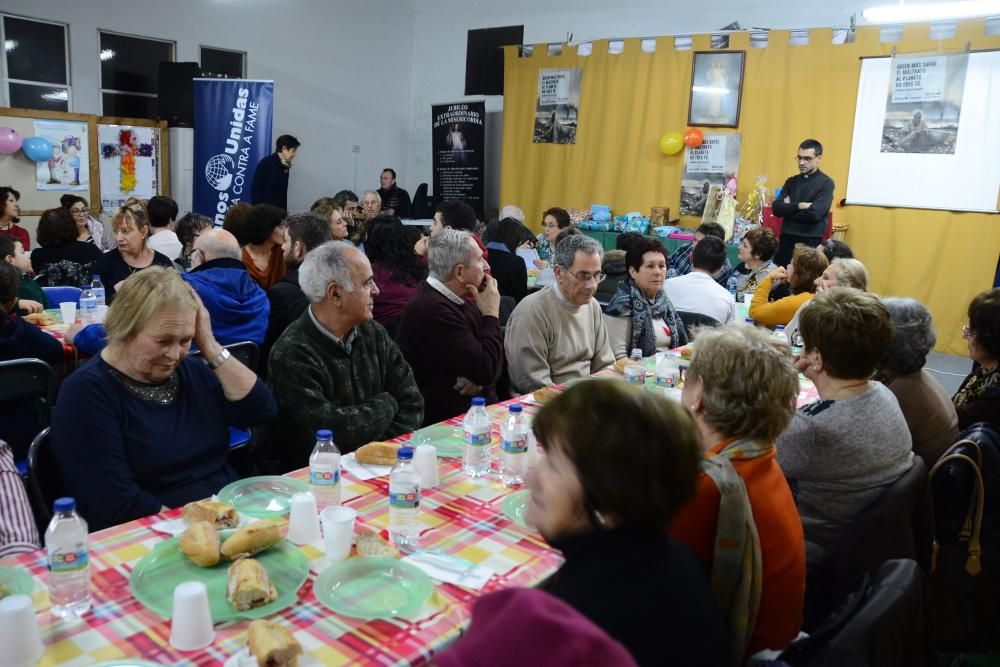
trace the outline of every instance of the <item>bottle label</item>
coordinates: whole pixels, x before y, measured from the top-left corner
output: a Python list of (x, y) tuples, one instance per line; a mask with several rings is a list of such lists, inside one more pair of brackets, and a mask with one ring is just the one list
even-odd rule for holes
[(420, 499), (419, 488), (413, 488), (400, 491), (394, 491), (390, 490), (389, 498), (391, 507), (401, 509), (418, 509)]
[(625, 380), (630, 384), (642, 385), (645, 384), (646, 373), (644, 367), (630, 366), (625, 368)]
[(65, 552), (61, 553), (51, 553), (49, 556), (48, 569), (52, 572), (66, 572), (82, 570), (89, 564), (89, 556), (85, 547), (76, 551)]
[(504, 453), (511, 454), (526, 454), (528, 441), (526, 437), (523, 435), (515, 439), (502, 439), (501, 448)]
[(663, 388), (672, 388), (676, 387), (677, 381), (677, 377), (675, 371), (671, 371), (663, 373), (657, 373), (656, 380), (656, 386)]
[(338, 467), (330, 466), (312, 466), (310, 469), (310, 484), (320, 486), (335, 486), (340, 480), (340, 471)]
[(477, 446), (484, 446), (490, 444), (491, 440), (491, 434), (489, 430), (481, 433), (474, 433), (467, 429), (464, 431), (465, 437), (465, 442), (470, 445)]

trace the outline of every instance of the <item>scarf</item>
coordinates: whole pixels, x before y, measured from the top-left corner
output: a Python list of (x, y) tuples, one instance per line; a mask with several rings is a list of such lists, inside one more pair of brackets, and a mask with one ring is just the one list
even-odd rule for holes
[(656, 334), (653, 323), (653, 319), (663, 319), (667, 328), (672, 347), (679, 347), (688, 343), (688, 335), (675, 309), (663, 290), (659, 291), (653, 301), (648, 300), (635, 283), (630, 275), (620, 282), (616, 293), (604, 310), (605, 315), (616, 317), (631, 317), (632, 333), (629, 350), (640, 348), (644, 357), (654, 356), (656, 349)]
[(712, 568), (711, 583), (727, 621), (731, 643), (732, 665), (742, 665), (756, 624), (762, 586), (762, 561), (759, 538), (745, 484), (732, 464), (731, 460), (749, 460), (770, 453), (773, 445), (760, 441), (737, 439), (723, 447), (717, 454), (709, 454), (702, 460), (702, 470), (716, 485), (721, 495)]

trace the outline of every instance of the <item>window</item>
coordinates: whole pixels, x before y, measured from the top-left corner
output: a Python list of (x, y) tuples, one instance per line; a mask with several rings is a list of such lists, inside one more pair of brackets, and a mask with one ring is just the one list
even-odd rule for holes
[(101, 83), (102, 115), (110, 116), (148, 118), (153, 119), (157, 117), (157, 103), (159, 88), (158, 74), (160, 62), (172, 62), (175, 46), (174, 42), (99, 31), (99, 54), (101, 70)]
[(12, 107), (61, 111), (69, 111), (71, 92), (68, 61), (67, 26), (59, 23), (3, 15), (1, 32), (4, 44), (3, 75), (8, 104)]
[(240, 79), (246, 76), (246, 52), (200, 46), (200, 65), (203, 77), (213, 78), (231, 78)]

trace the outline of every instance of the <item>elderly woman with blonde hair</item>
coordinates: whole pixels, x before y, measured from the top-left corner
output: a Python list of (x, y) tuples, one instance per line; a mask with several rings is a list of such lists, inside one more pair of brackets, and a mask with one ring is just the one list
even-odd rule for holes
[[(867, 292), (870, 279), (869, 271), (862, 262), (853, 258), (834, 258), (820, 276), (815, 281), (815, 293), (818, 294), (835, 287), (848, 287)], [(806, 301), (798, 310), (785, 329), (786, 336), (796, 347), (800, 347), (799, 320), (802, 310), (809, 306), (810, 301)]]
[(776, 460), (775, 440), (791, 421), (799, 388), (789, 349), (760, 328), (733, 325), (703, 331), (694, 344), (695, 351), (682, 392), (682, 402), (693, 417), (705, 453), (694, 499), (682, 508), (670, 526), (670, 534), (691, 548), (712, 579), (713, 587), (729, 623), (733, 664), (743, 664), (746, 657), (765, 649), (783, 650), (798, 634), (803, 616), (805, 577), (805, 547), (802, 525), (788, 484)]
[[(52, 425), (51, 445), (67, 494), (76, 498), (80, 511), (94, 530), (153, 514), (210, 496), (237, 477), (227, 464), (228, 426), (262, 426), (276, 415), (276, 404), (264, 384), (214, 339), (208, 313), (195, 292), (172, 270), (153, 267), (126, 280), (104, 323), (109, 345), (63, 382)], [(196, 345), (205, 361), (187, 357), (192, 344)]]

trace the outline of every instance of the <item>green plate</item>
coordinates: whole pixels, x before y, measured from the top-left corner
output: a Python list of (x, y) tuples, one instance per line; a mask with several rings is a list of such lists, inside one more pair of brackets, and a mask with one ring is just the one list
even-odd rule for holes
[(257, 518), (276, 518), (289, 514), (291, 498), (295, 493), (309, 492), (309, 486), (304, 481), (282, 476), (261, 476), (242, 479), (225, 486), (218, 494), (219, 501), (229, 504), (242, 513)]
[(367, 557), (349, 559), (329, 567), (315, 580), (313, 588), (317, 599), (329, 609), (343, 615), (364, 620), (384, 619), (413, 616), (433, 594), (434, 585), (430, 578), (419, 568), (396, 559)]
[(411, 442), (415, 446), (428, 441), (435, 446), (438, 457), (462, 457), (465, 443), (463, 427), (459, 425), (433, 425), (412, 433)]
[(21, 594), (31, 596), (34, 589), (34, 583), (30, 574), (24, 570), (19, 568), (0, 567), (0, 583), (2, 583), (3, 589), (2, 597), (14, 594)]
[(526, 489), (511, 493), (504, 501), (503, 506), (503, 513), (515, 523), (525, 528), (534, 529), (526, 523), (524, 516), (527, 506), (530, 500), (530, 491)]
[[(216, 566), (209, 568), (200, 567), (191, 562), (178, 548), (178, 538), (173, 538), (159, 544), (136, 564), (130, 577), (130, 589), (134, 597), (144, 606), (165, 618), (171, 618), (174, 588), (184, 581), (201, 581), (206, 585), (213, 622), (217, 623), (240, 619), (252, 619), (268, 617), (294, 604), (298, 598), (298, 590), (307, 579), (309, 572), (309, 562), (305, 555), (291, 543), (284, 541), (254, 556), (267, 572), (279, 595), (276, 601), (263, 606), (239, 612), (227, 601), (228, 569), (232, 562), (223, 560)], [(228, 535), (222, 535), (223, 543)]]

